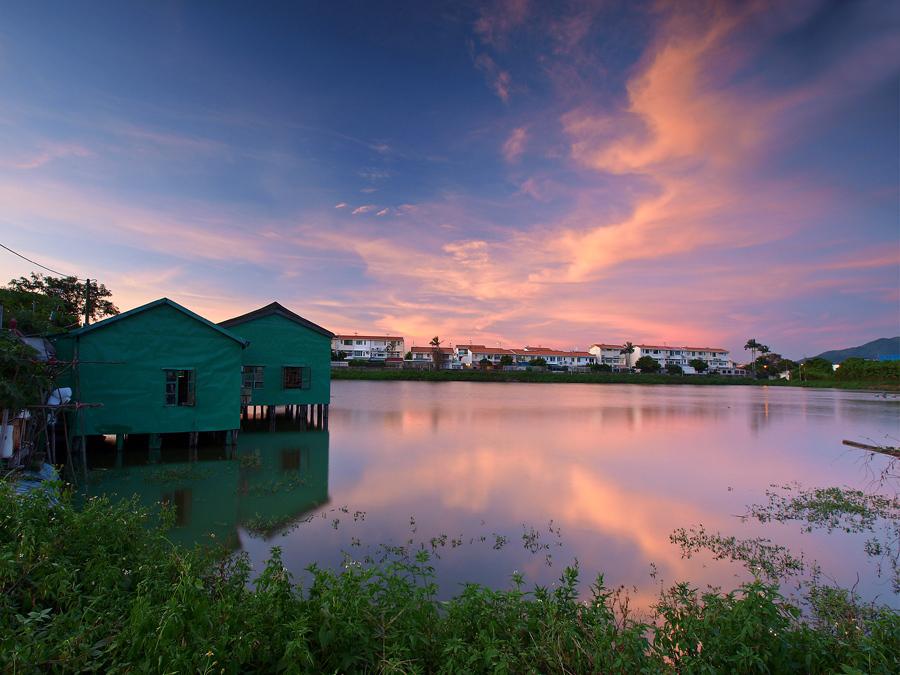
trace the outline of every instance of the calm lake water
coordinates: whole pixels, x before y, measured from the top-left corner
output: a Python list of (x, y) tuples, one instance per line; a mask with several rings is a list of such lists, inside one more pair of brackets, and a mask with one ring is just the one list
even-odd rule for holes
[(737, 386), (677, 386), (334, 381), (329, 432), (242, 432), (235, 458), (227, 458), (222, 448), (203, 449), (198, 462), (186, 462), (187, 450), (164, 448), (162, 464), (146, 464), (146, 452), (126, 455), (124, 467), (98, 470), (90, 491), (138, 495), (147, 505), (165, 499), (177, 505), (179, 524), (172, 537), (187, 543), (210, 535), (248, 553), (256, 567), (264, 563), (272, 546), (281, 546), (286, 566), (298, 575), (312, 562), (337, 567), (346, 554), (358, 559), (378, 553), (378, 544), (409, 544), (433, 550), (443, 595), (453, 595), (464, 580), (505, 587), (516, 569), (531, 583), (550, 584), (577, 558), (586, 585), (601, 571), (610, 585), (628, 585), (637, 604), (647, 605), (661, 584), (684, 580), (733, 588), (747, 575), (741, 566), (702, 555), (686, 559), (668, 537), (675, 528), (696, 526), (740, 537), (764, 535), (819, 563), (826, 577), (850, 587), (860, 574), (859, 592), (897, 606), (888, 575), (880, 579), (863, 548), (868, 535), (803, 533), (799, 524), (760, 525), (738, 519), (751, 503), (765, 503), (768, 486), (796, 481), (807, 487), (831, 486), (870, 487), (886, 460), (841, 445), (843, 439), (900, 445), (900, 402), (893, 394)]

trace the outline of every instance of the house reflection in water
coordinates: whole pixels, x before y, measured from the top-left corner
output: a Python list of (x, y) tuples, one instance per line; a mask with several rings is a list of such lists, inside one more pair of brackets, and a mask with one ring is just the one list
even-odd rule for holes
[(230, 548), (239, 548), (239, 529), (250, 536), (268, 538), (292, 524), (305, 518), (313, 511), (328, 502), (329, 435), (327, 431), (241, 433), (235, 456), (216, 460), (140, 465), (102, 471), (99, 479), (90, 485), (88, 493), (114, 495), (125, 498), (135, 495), (143, 506), (151, 507), (164, 502), (174, 509), (175, 526), (168, 535), (174, 542), (188, 546), (212, 539)]

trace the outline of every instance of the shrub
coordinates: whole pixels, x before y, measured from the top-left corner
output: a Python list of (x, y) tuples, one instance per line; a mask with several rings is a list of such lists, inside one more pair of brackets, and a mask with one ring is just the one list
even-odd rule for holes
[(782, 598), (775, 588), (755, 581), (732, 593), (704, 593), (681, 584), (662, 594), (653, 623), (639, 622), (628, 613), (627, 604), (598, 577), (586, 602), (579, 599), (577, 567), (566, 569), (555, 588), (524, 591), (522, 576), (514, 575), (510, 590), (495, 590), (471, 583), (451, 601), (438, 601), (433, 569), (425, 550), (411, 556), (400, 549), (387, 549), (380, 565), (365, 566), (350, 561), (338, 572), (311, 566), (311, 584), (305, 589), (293, 583), (277, 547), (252, 586), (248, 558), (211, 549), (183, 550), (166, 540), (167, 512), (159, 519), (130, 501), (114, 503), (105, 498), (93, 498), (77, 509), (69, 496), (35, 492), (23, 497), (0, 482), (0, 668), (6, 671), (259, 672), (351, 672), (399, 670), (429, 672), (634, 672), (829, 671), (853, 668), (870, 672), (891, 672), (900, 653), (900, 619), (890, 609), (855, 610), (851, 596), (823, 588), (814, 599), (812, 621), (804, 622), (798, 608)]

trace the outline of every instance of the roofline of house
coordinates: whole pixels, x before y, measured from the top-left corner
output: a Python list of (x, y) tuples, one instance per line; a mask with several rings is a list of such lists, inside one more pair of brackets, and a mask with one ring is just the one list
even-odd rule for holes
[(239, 343), (245, 348), (250, 342), (238, 336), (225, 328), (199, 315), (176, 302), (164, 297), (92, 324), (87, 325), (62, 335), (79, 336), (104, 327), (121, 320), (159, 306), (167, 305), (208, 326)]
[(330, 338), (335, 337), (332, 332), (308, 320), (286, 308), (278, 302), (273, 302), (258, 309), (242, 315), (220, 322), (219, 326), (228, 328), (242, 324), (265, 316), (276, 315), (283, 317)]

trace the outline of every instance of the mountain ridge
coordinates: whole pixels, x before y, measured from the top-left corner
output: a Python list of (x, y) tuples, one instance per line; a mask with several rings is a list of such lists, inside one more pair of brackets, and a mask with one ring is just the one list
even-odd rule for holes
[(900, 336), (889, 338), (879, 338), (858, 346), (841, 349), (827, 350), (813, 358), (823, 358), (833, 363), (839, 363), (849, 358), (855, 357), (869, 359), (876, 359), (887, 356), (900, 356)]

